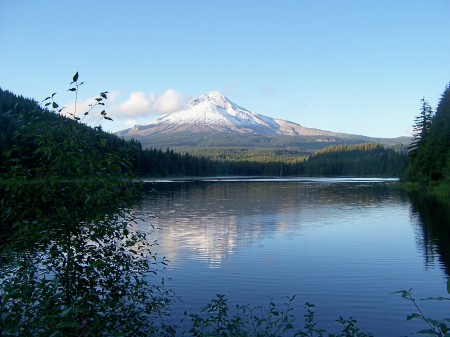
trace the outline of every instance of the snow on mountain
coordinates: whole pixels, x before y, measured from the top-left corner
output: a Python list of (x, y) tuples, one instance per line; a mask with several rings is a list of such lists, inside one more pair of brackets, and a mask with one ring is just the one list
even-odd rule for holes
[(264, 117), (253, 113), (241, 107), (227, 99), (224, 95), (216, 91), (212, 91), (204, 94), (198, 98), (191, 101), (185, 109), (160, 118), (155, 122), (158, 125), (169, 124), (175, 126), (180, 126), (188, 124), (198, 126), (206, 126), (212, 129), (221, 130), (230, 130), (239, 131), (242, 129), (253, 129), (256, 127), (272, 128), (277, 126), (274, 124), (270, 124), (270, 120), (264, 120)]
[(120, 135), (138, 135), (143, 136), (153, 134), (160, 134), (178, 132), (201, 132), (205, 131), (214, 132), (227, 132), (250, 133), (271, 136), (281, 135), (304, 136), (337, 136), (340, 134), (321, 130), (303, 127), (298, 124), (284, 120), (274, 119), (260, 114), (254, 113), (232, 102), (221, 93), (217, 91), (213, 91), (205, 93), (199, 97), (190, 101), (184, 109), (161, 117), (155, 121), (146, 125), (138, 125), (133, 128), (119, 132)]

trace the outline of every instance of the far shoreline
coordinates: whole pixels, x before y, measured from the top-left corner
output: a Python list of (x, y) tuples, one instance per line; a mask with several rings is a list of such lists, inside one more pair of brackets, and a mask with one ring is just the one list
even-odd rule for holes
[(400, 178), (392, 177), (337, 177), (295, 177), (259, 176), (219, 176), (217, 177), (183, 177), (149, 178), (142, 178), (137, 180), (138, 182), (147, 183), (172, 183), (195, 182), (306, 182), (339, 183), (354, 183), (358, 182), (375, 183), (396, 183), (400, 182)]

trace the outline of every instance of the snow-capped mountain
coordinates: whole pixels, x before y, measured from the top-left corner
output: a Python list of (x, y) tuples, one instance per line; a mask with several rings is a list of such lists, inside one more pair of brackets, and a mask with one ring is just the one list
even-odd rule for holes
[(257, 147), (287, 147), (291, 146), (298, 147), (318, 148), (336, 144), (350, 144), (366, 142), (376, 142), (386, 144), (408, 143), (409, 139), (384, 139), (326, 131), (317, 129), (304, 127), (299, 124), (254, 113), (232, 102), (221, 93), (217, 91), (210, 91), (190, 101), (183, 109), (161, 117), (147, 125), (137, 125), (132, 128), (117, 132), (120, 137), (138, 139), (144, 147), (151, 147), (160, 148), (236, 146)]
[(205, 131), (214, 132), (227, 132), (250, 133), (268, 136), (284, 135), (309, 136), (344, 136), (343, 134), (302, 127), (301, 125), (291, 122), (283, 120), (271, 118), (260, 114), (254, 113), (232, 102), (221, 93), (217, 91), (213, 91), (205, 93), (199, 97), (190, 101), (184, 109), (161, 117), (155, 121), (146, 125), (138, 125), (133, 128), (119, 132), (120, 135), (142, 135), (181, 132), (201, 132)]

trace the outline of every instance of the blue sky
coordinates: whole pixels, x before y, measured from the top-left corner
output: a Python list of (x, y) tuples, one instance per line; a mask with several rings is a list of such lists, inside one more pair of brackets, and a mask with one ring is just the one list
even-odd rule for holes
[(69, 105), (72, 99), (65, 90), (77, 70), (85, 84), (81, 87), (79, 107), (103, 90), (111, 92), (106, 109), (115, 122), (102, 123), (105, 129), (115, 131), (126, 128), (135, 123), (144, 124), (177, 109), (190, 99), (210, 90), (221, 90), (229, 99), (253, 112), (296, 122), (304, 126), (334, 131), (381, 137), (407, 136), (424, 96), (434, 108), (450, 79), (450, 0), (311, 0), (259, 1), (249, 0), (117, 1), (84, 0), (70, 1), (0, 0), (0, 87), (39, 101), (56, 91), (59, 104)]

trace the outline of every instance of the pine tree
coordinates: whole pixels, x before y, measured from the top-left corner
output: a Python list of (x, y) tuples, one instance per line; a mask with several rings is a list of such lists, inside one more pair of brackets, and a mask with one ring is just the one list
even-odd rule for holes
[(426, 137), (429, 132), (432, 122), (433, 118), (433, 112), (431, 107), (427, 101), (423, 97), (421, 100), (421, 108), (420, 115), (415, 118), (415, 122), (413, 126), (413, 130), (414, 132), (412, 141), (408, 149), (410, 154), (414, 155), (417, 150), (423, 143)]

